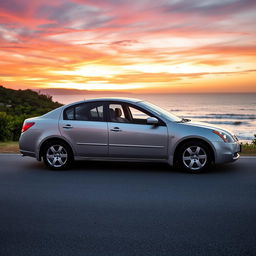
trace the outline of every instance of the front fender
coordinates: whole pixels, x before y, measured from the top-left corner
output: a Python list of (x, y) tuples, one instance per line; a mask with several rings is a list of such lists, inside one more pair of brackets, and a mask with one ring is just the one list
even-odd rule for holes
[(184, 143), (188, 141), (195, 140), (199, 140), (205, 143), (210, 146), (212, 150), (214, 155), (214, 160), (216, 157), (216, 155), (217, 153), (213, 143), (209, 140), (206, 138), (202, 136), (196, 135), (190, 135), (180, 138), (176, 138), (173, 136), (174, 137), (172, 140), (171, 146), (169, 147), (170, 151), (169, 152), (168, 163), (171, 165), (175, 164), (174, 163), (175, 154), (179, 146)]

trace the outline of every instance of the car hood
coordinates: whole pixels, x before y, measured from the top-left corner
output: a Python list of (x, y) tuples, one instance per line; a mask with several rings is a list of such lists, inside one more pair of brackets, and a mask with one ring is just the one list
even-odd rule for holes
[(221, 128), (221, 127), (209, 124), (208, 123), (198, 122), (189, 121), (189, 122), (182, 123), (183, 125), (196, 127), (209, 129), (212, 130), (216, 130), (228, 133), (232, 136), (233, 134), (232, 132), (226, 129)]

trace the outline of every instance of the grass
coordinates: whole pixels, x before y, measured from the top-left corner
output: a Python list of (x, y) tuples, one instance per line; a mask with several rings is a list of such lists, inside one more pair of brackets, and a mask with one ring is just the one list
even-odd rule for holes
[(0, 142), (0, 153), (20, 153), (19, 150), (18, 142), (16, 141), (9, 141), (7, 142)]
[(248, 144), (250, 143), (244, 143), (246, 144), (242, 144), (242, 150), (241, 155), (252, 155), (256, 156), (256, 144), (252, 143)]
[[(0, 153), (20, 153), (18, 143), (17, 141), (11, 141), (7, 142), (0, 142)], [(243, 143), (242, 146), (242, 150), (241, 155), (245, 155), (256, 156), (256, 144), (254, 143)]]

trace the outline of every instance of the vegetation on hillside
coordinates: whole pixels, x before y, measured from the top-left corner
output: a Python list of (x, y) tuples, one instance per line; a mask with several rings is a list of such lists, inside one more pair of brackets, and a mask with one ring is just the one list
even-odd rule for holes
[(51, 96), (40, 94), (34, 91), (30, 90), (18, 90), (8, 89), (0, 85), (0, 141), (18, 140), (20, 133), (23, 121), (27, 118), (41, 115), (50, 111), (62, 105), (57, 102), (53, 102)]

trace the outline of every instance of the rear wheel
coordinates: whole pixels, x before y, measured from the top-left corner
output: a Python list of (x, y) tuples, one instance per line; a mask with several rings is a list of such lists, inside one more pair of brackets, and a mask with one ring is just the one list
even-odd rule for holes
[(43, 152), (43, 159), (45, 164), (50, 168), (54, 170), (61, 170), (66, 169), (70, 167), (73, 161), (73, 155), (72, 151), (69, 146), (65, 143), (61, 141), (51, 141), (45, 145)]
[(209, 166), (211, 162), (211, 158), (210, 151), (207, 145), (199, 141), (193, 141), (186, 143), (181, 146), (181, 147), (178, 154), (178, 162), (180, 167), (185, 170), (194, 173), (202, 172), (203, 171)]

